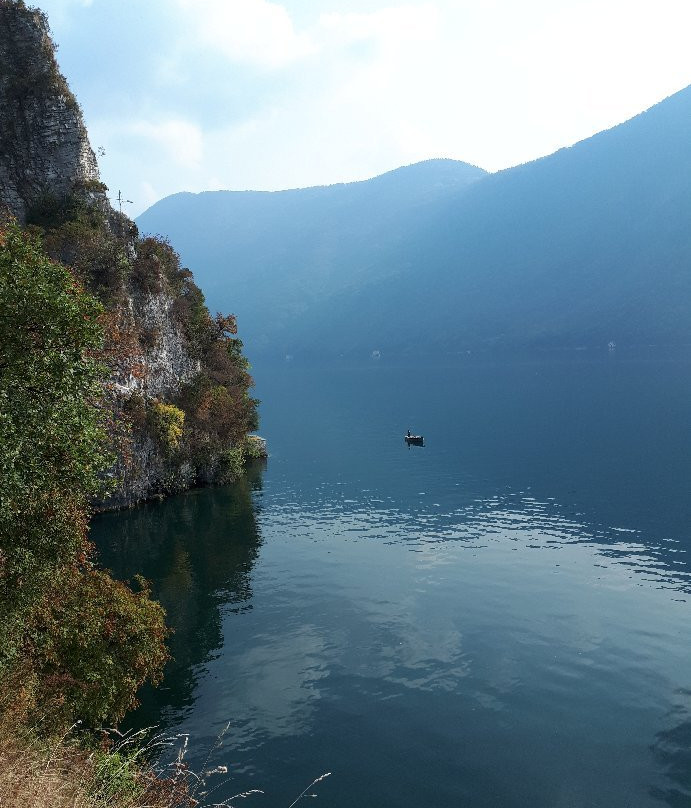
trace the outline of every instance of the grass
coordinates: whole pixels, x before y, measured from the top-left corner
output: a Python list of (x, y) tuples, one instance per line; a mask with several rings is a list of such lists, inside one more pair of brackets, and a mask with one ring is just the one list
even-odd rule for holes
[(182, 771), (164, 779), (144, 761), (144, 750), (138, 746), (139, 738), (132, 736), (122, 739), (112, 747), (85, 751), (71, 732), (48, 742), (41, 739), (34, 730), (0, 725), (0, 806), (43, 808), (192, 808), (196, 802), (189, 795), (187, 775)]
[[(187, 735), (167, 740), (159, 735), (145, 743), (145, 731), (122, 735), (113, 729), (96, 748), (86, 749), (79, 741), (76, 725), (61, 737), (52, 738), (49, 742), (42, 739), (36, 730), (13, 724), (5, 718), (0, 718), (0, 807), (25, 808), (232, 808), (241, 801), (264, 792), (256, 788), (235, 794), (222, 802), (215, 802), (214, 794), (228, 779), (212, 785), (210, 781), (213, 776), (227, 774), (227, 766), (207, 767), (213, 753), (220, 747), (225, 730), (210, 751), (200, 773), (193, 772), (185, 762), (188, 744)], [(148, 760), (154, 758), (158, 747), (170, 746), (181, 737), (182, 742), (175, 760), (163, 772), (152, 767)], [(291, 808), (304, 799), (318, 797), (313, 788), (331, 775), (327, 772), (314, 780), (291, 802)]]

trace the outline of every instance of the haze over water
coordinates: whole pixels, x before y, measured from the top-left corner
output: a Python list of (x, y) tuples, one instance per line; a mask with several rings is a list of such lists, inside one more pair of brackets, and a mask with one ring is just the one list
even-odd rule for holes
[[(318, 786), (319, 804), (331, 806), (529, 806), (683, 806), (691, 803), (691, 618), (689, 548), (691, 457), (691, 362), (628, 358), (617, 354), (562, 361), (488, 362), (472, 359), (414, 369), (380, 361), (336, 367), (302, 366), (297, 363), (254, 368), (263, 425), (272, 456), (234, 487), (196, 491), (127, 512), (99, 516), (92, 531), (107, 564), (121, 577), (143, 572), (170, 613), (174, 659), (162, 688), (146, 692), (135, 722), (191, 734), (191, 764), (201, 769), (216, 736), (231, 722), (223, 747), (213, 752), (208, 765), (227, 764), (232, 779), (212, 795), (217, 802), (249, 787), (266, 790), (246, 805), (287, 806), (310, 781), (327, 770), (334, 774)], [(406, 448), (402, 437), (407, 429), (425, 434), (425, 448)]]

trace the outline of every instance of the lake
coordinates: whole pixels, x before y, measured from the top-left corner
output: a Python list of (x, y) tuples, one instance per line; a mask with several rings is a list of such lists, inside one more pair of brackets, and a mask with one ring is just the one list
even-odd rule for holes
[[(238, 804), (286, 808), (317, 775), (333, 773), (315, 788), (322, 806), (549, 808), (691, 805), (691, 361), (632, 358), (616, 353), (560, 359), (493, 362), (472, 357), (420, 367), (394, 366), (384, 358), (359, 365), (307, 366), (294, 362), (254, 368), (262, 425), (271, 455), (232, 487), (205, 489), (94, 520), (92, 533), (106, 565), (122, 578), (142, 571), (168, 610), (174, 658), (161, 688), (145, 690), (133, 723), (190, 735), (189, 762), (198, 769), (227, 764), (229, 777), (212, 779), (212, 803), (254, 787), (265, 791)], [(425, 434), (425, 448), (405, 446), (405, 430)], [(213, 746), (229, 722), (221, 747)]]

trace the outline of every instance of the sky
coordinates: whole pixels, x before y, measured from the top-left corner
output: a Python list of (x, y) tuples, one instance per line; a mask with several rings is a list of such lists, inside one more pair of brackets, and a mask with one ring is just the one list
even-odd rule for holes
[(690, 0), (411, 0), (403, 3), (378, 0), (28, 0), (46, 12), (58, 47), (58, 61), (81, 105), (104, 180), (114, 197), (121, 189), (129, 216), (136, 216), (160, 198), (180, 191), (229, 190), (274, 190), (365, 179), (402, 165), (436, 157), (454, 158), (495, 171), (539, 158), (626, 120), (691, 83)]

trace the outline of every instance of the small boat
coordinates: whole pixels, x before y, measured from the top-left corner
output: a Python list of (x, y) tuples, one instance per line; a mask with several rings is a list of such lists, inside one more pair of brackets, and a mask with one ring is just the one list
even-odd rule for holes
[(409, 445), (417, 445), (424, 446), (424, 437), (419, 435), (413, 435), (409, 433), (404, 436), (405, 441)]

